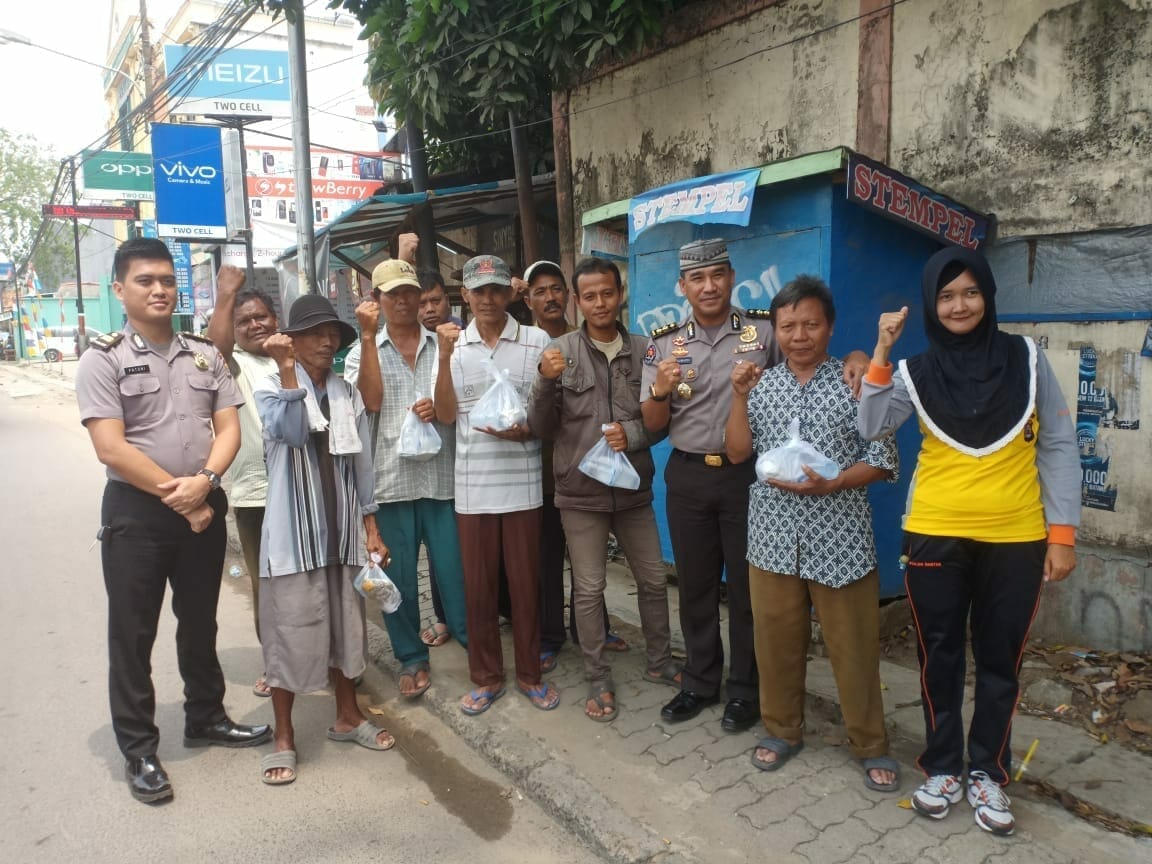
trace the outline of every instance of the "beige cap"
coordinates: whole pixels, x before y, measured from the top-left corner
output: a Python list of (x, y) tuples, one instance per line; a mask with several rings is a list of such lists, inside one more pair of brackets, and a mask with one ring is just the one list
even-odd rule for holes
[(420, 286), (416, 271), (411, 264), (403, 260), (397, 259), (391, 259), (378, 264), (374, 269), (372, 275), (372, 288), (386, 294), (400, 287), (409, 286), (419, 290)]

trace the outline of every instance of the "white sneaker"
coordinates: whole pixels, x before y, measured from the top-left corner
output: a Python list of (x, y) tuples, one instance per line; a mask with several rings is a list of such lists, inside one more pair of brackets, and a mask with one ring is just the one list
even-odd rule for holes
[(920, 814), (935, 819), (942, 819), (948, 815), (951, 805), (960, 802), (964, 796), (963, 784), (960, 777), (953, 775), (933, 775), (912, 794), (911, 801), (914, 810)]
[(1011, 802), (1000, 785), (994, 781), (984, 771), (974, 771), (969, 775), (967, 791), (967, 801), (974, 809), (975, 823), (988, 832), (1001, 836), (1008, 836), (1014, 832), (1015, 822), (1010, 809)]

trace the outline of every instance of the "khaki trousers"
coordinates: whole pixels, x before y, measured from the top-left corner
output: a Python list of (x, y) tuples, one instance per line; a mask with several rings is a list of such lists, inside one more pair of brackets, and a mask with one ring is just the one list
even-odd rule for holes
[(606, 585), (606, 549), (609, 530), (613, 532), (626, 556), (637, 586), (637, 604), (646, 645), (647, 666), (650, 671), (661, 671), (671, 658), (669, 612), (667, 598), (667, 583), (654, 511), (650, 505), (614, 512), (604, 512), (563, 509), (561, 514), (572, 567), (573, 595), (573, 612), (584, 658), (586, 679), (591, 683), (612, 685), (611, 668), (603, 659), (603, 648), (606, 637), (604, 621), (604, 593)]
[(879, 671), (879, 578), (875, 569), (859, 580), (840, 588), (832, 588), (788, 574), (772, 573), (750, 565), (749, 576), (754, 622), (755, 649), (760, 676), (760, 704), (763, 722), (770, 735), (794, 741), (804, 737), (804, 714), (807, 653), (810, 643), (810, 608), (814, 606), (822, 628), (840, 698), (851, 750), (858, 760), (888, 754)]

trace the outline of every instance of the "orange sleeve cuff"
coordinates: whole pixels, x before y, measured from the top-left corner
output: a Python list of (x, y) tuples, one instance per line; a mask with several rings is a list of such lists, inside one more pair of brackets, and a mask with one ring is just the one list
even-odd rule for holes
[(1049, 525), (1048, 542), (1054, 544), (1070, 546), (1075, 546), (1076, 536), (1076, 530), (1075, 526), (1065, 525)]
[(870, 383), (880, 385), (885, 385), (891, 383), (893, 375), (894, 366), (890, 363), (881, 366), (871, 361), (865, 378)]

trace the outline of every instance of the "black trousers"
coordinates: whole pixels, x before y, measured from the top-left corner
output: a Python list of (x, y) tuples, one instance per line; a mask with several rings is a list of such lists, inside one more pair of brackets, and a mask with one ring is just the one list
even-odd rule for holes
[(665, 472), (667, 518), (678, 577), (680, 604), (680, 623), (686, 646), (687, 660), (681, 687), (704, 696), (719, 695), (724, 663), (724, 651), (720, 628), (720, 597), (722, 573), (727, 579), (730, 657), (726, 696), (757, 702), (759, 694), (747, 557), (747, 531), (749, 487), (755, 480), (754, 461), (714, 467), (685, 459), (678, 451), (671, 452)]
[(159, 736), (154, 720), (155, 693), (151, 677), (151, 656), (167, 582), (172, 586), (172, 610), (177, 620), (176, 642), (179, 668), (184, 684), (186, 726), (201, 726), (223, 721), (225, 682), (216, 652), (216, 613), (226, 547), (226, 495), (217, 489), (207, 497), (216, 517), (204, 532), (194, 533), (186, 519), (162, 503), (160, 499), (121, 482), (108, 482), (102, 504), (102, 563), (108, 602), (109, 690), (113, 727), (120, 750), (128, 758), (156, 754)]
[(908, 558), (905, 583), (917, 633), (927, 745), (917, 763), (928, 775), (947, 774), (964, 776), (963, 706), (966, 660), (966, 629), (970, 628), (975, 670), (975, 701), (967, 741), (969, 771), (983, 771), (1002, 785), (1009, 783), (1011, 764), (1011, 726), (1019, 691), (1018, 676), (1024, 648), (1040, 600), (1047, 541), (997, 543), (905, 533), (905, 551)]

